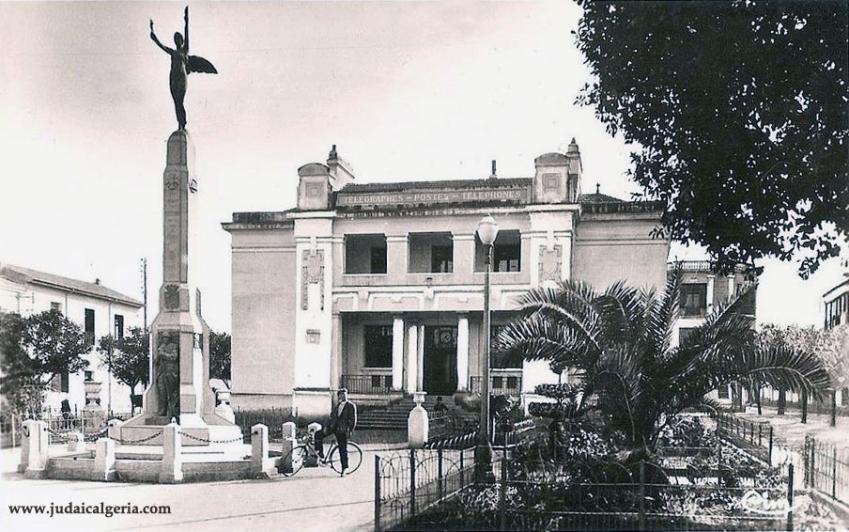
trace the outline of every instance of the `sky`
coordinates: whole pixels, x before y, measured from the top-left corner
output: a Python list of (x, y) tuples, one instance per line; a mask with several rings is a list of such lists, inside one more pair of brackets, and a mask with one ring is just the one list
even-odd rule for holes
[[(297, 168), (308, 162), (325, 160), (332, 144), (353, 166), (358, 182), (478, 178), (489, 176), (490, 160), (496, 158), (500, 177), (533, 176), (533, 158), (548, 151), (563, 150), (574, 136), (581, 148), (584, 192), (592, 192), (598, 182), (603, 193), (627, 199), (638, 188), (626, 178), (630, 149), (621, 138), (608, 135), (590, 108), (576, 106), (575, 97), (589, 75), (572, 36), (581, 12), (572, 2), (463, 2), (242, 2), (190, 3), (190, 51), (213, 62), (219, 75), (190, 75), (187, 98), (188, 130), (194, 142), (202, 209), (197, 220), (202, 247), (189, 258), (201, 263), (198, 285), (204, 292), (204, 314), (212, 329), (230, 331), (230, 236), (219, 226), (237, 211), (279, 211), (296, 205)], [(173, 32), (182, 30), (182, 3), (163, 2), (1, 3), (4, 30), (0, 34), (0, 231), (0, 261), (103, 284), (141, 299), (140, 258), (148, 258), (149, 320), (155, 316), (162, 257), (162, 183), (166, 138), (177, 127), (168, 86), (169, 58), (149, 40), (148, 21), (152, 19), (161, 42), (171, 46)], [(808, 282), (797, 278), (795, 264), (768, 260), (758, 289), (759, 323), (818, 325), (822, 322), (821, 294), (843, 278), (837, 259), (826, 262)], [(670, 258), (704, 258), (700, 250), (674, 245)]]

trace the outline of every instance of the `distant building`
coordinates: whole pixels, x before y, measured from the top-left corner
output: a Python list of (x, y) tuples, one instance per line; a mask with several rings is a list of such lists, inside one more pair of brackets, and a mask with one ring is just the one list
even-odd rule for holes
[(106, 369), (101, 367), (100, 357), (95, 348), (96, 341), (101, 337), (111, 333), (120, 338), (131, 327), (141, 326), (138, 314), (143, 303), (100, 284), (98, 280), (92, 283), (7, 264), (0, 264), (0, 310), (19, 313), (24, 317), (53, 309), (59, 310), (72, 321), (78, 324), (90, 337), (93, 349), (82, 357), (89, 362), (88, 368), (78, 373), (56, 375), (51, 382), (51, 388), (46, 397), (46, 406), (55, 412), (59, 411), (63, 399), (67, 399), (72, 410), (81, 410), (86, 404), (85, 382), (101, 383), (99, 395), (101, 405), (105, 411), (109, 409), (111, 384), (111, 407), (113, 412), (120, 413), (131, 412), (129, 388), (111, 377)]
[[(717, 274), (713, 263), (709, 261), (689, 261), (669, 262), (668, 269), (671, 274), (679, 267), (682, 275), (679, 301), (680, 317), (673, 332), (672, 345), (677, 345), (693, 330), (704, 323), (706, 315), (714, 308), (741, 294), (745, 293), (744, 299), (740, 302), (739, 312), (751, 319), (751, 327), (755, 328), (756, 310), (756, 286), (750, 269), (742, 265), (735, 267), (734, 272), (723, 275)], [(735, 386), (729, 385), (718, 390), (713, 397), (722, 400), (731, 400)]]
[(839, 325), (849, 323), (849, 275), (848, 277), (823, 294), (822, 299), (824, 307), (824, 328), (829, 329)]
[[(663, 214), (660, 204), (629, 202), (598, 193), (581, 195), (582, 164), (578, 146), (573, 140), (566, 153), (548, 153), (535, 158), (533, 177), (503, 178), (494, 175), (483, 179), (358, 184), (350, 167), (332, 149), (326, 163), (309, 163), (298, 169), (297, 207), (288, 211), (234, 213), (231, 222), (221, 224), (232, 236), (232, 404), (244, 408), (296, 406), (302, 416), (326, 415), (330, 407), (328, 390), (342, 385), (365, 400), (384, 401), (420, 390), (436, 395), (480, 391), (481, 373), (484, 248), (475, 235), (481, 217), (491, 213), (500, 227), (494, 250), (491, 298), (493, 333), (514, 314), (516, 297), (531, 288), (568, 279), (585, 280), (600, 290), (621, 278), (636, 286), (663, 289), (670, 242), (649, 236)], [(492, 391), (517, 396), (531, 394), (537, 384), (558, 381), (544, 361), (493, 360)]]

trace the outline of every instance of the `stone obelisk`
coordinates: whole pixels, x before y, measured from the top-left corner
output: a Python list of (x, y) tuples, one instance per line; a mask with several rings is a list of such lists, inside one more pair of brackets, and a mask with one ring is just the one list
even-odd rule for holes
[[(185, 445), (205, 445), (205, 440), (241, 435), (240, 429), (214, 413), (215, 405), (214, 396), (209, 384), (209, 328), (201, 315), (201, 292), (195, 287), (199, 245), (197, 228), (199, 200), (198, 184), (194, 171), (194, 149), (187, 130), (179, 129), (171, 134), (167, 142), (166, 164), (163, 176), (163, 278), (159, 293), (159, 311), (151, 326), (151, 350), (150, 383), (144, 395), (144, 413), (122, 427), (122, 439), (142, 439), (148, 430), (168, 424), (173, 418), (179, 423), (182, 431), (195, 437), (182, 440)], [(156, 437), (148, 443), (157, 445), (162, 440)]]
[[(208, 357), (209, 329), (201, 316), (201, 293), (196, 287), (197, 233), (198, 189), (194, 169), (194, 150), (188, 131), (181, 129), (172, 133), (168, 139), (166, 165), (163, 176), (163, 280), (159, 292), (159, 311), (151, 326), (151, 342), (153, 358), (150, 387), (145, 398), (145, 411), (149, 416), (167, 421), (175, 416), (183, 427), (205, 427), (203, 417), (212, 415), (215, 404), (212, 392), (208, 385), (209, 361)], [(194, 257), (190, 262), (190, 248)]]

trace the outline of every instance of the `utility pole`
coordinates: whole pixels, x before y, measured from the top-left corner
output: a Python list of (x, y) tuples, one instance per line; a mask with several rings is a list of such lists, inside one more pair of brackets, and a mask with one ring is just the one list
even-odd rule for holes
[(142, 257), (141, 262), (142, 283), (143, 303), (143, 325), (145, 332), (147, 329), (147, 259)]

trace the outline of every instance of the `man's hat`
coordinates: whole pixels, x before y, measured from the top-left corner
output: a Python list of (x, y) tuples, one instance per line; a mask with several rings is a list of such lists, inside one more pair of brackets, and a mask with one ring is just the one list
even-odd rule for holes
[(347, 395), (348, 391), (347, 388), (340, 388), (339, 390), (338, 388), (337, 394), (340, 393), (346, 393)]

